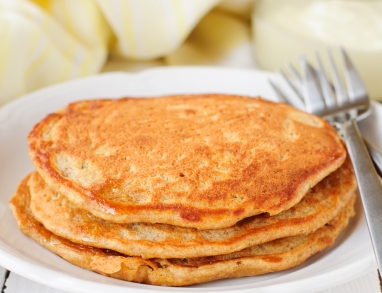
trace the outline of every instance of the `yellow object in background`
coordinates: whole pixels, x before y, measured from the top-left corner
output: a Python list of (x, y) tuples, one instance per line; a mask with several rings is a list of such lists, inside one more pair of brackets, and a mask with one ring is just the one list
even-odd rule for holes
[(134, 72), (158, 66), (200, 65), (266, 69), (272, 71), (277, 67), (282, 67), (288, 61), (293, 61), (299, 54), (307, 54), (309, 59), (317, 49), (322, 50), (329, 46), (343, 45), (348, 51), (366, 84), (372, 98), (382, 100), (382, 22), (382, 0), (100, 0), (0, 0), (0, 106), (13, 99), (40, 88), (57, 83), (102, 72), (120, 70)]
[(215, 7), (219, 10), (221, 10), (235, 15), (246, 20), (250, 20), (253, 9), (257, 0), (225, 0), (221, 2)]
[(52, 84), (98, 72), (102, 67), (107, 57), (107, 42), (110, 32), (99, 10), (94, 7), (90, 1), (78, 1), (74, 0), (64, 1), (49, 1), (49, 5), (44, 1), (37, 1), (44, 5), (42, 9), (33, 2), (22, 0), (0, 0), (0, 105), (14, 98), (39, 88)]
[[(371, 98), (382, 101), (382, 0), (338, 0), (334, 1), (322, 0), (258, 0), (253, 17), (253, 37), (257, 61), (261, 68), (272, 71), (284, 67), (286, 62), (293, 62), (298, 68), (297, 56), (304, 55), (315, 65), (315, 52), (319, 51), (322, 56), (326, 56), (326, 50), (330, 47), (336, 49), (342, 46), (346, 49), (360, 74), (367, 88)], [(343, 60), (337, 60), (336, 64), (341, 64)], [(327, 63), (325, 68), (330, 68)]]
[(201, 18), (221, 0), (214, 0), (101, 0), (0, 0), (0, 105), (33, 90), (56, 83), (100, 72), (108, 59), (109, 55), (119, 58), (138, 60), (147, 60), (164, 56), (177, 49)]
[(96, 0), (96, 2), (106, 18), (116, 37), (116, 41), (111, 48), (111, 54), (130, 59), (137, 60), (143, 60), (152, 59), (164, 56), (170, 52), (174, 51), (184, 40), (201, 18), (213, 7), (221, 0), (167, 0), (163, 1), (153, 0), (119, 0), (115, 1), (105, 0)]
[(217, 9), (212, 11), (201, 20), (182, 45), (174, 52), (166, 56), (164, 60), (167, 65), (206, 65), (225, 66), (247, 68), (255, 68), (252, 50), (250, 26), (249, 21)]

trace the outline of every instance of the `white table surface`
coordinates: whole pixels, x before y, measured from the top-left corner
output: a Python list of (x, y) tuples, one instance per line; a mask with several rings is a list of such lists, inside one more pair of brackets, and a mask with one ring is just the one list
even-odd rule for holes
[[(37, 283), (20, 276), (16, 274), (11, 272), (5, 280), (6, 270), (0, 267), (0, 279), (1, 285), (4, 291), (0, 293), (64, 293), (64, 291), (51, 288)], [(318, 291), (318, 293), (382, 293), (381, 288), (379, 280), (377, 271), (373, 271), (349, 282), (321, 291)]]

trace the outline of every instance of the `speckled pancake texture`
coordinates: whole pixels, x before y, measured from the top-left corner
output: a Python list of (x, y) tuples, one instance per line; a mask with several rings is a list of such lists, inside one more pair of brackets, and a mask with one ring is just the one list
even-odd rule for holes
[(243, 220), (230, 227), (212, 230), (200, 230), (163, 224), (140, 223), (120, 224), (106, 221), (96, 217), (87, 211), (79, 208), (74, 205), (64, 196), (54, 192), (47, 186), (37, 172), (33, 173), (28, 183), (31, 195), (31, 209), (36, 219), (53, 233), (76, 243), (114, 250), (126, 255), (140, 256), (144, 258), (178, 258), (208, 256), (230, 253), (251, 246), (264, 243), (272, 240), (289, 236), (312, 233), (332, 219), (349, 200), (356, 188), (356, 183), (350, 160), (348, 157), (344, 164), (337, 170), (325, 178), (309, 191), (298, 204), (288, 210), (274, 216), (264, 214), (251, 217)]
[(29, 153), (40, 175), (53, 191), (64, 195), (74, 204), (100, 218), (114, 223), (160, 223), (200, 229), (214, 229), (230, 227), (242, 219), (265, 212), (275, 215), (294, 206), (314, 186), (325, 177), (340, 167), (346, 156), (345, 150), (333, 128), (322, 119), (299, 111), (285, 104), (276, 104), (262, 99), (228, 95), (211, 94), (207, 95), (188, 95), (154, 98), (126, 98), (115, 100), (96, 100), (73, 103), (61, 111), (49, 115), (34, 127), (29, 136)]
[(108, 250), (73, 243), (66, 239), (58, 236), (45, 229), (43, 225), (36, 220), (30, 210), (30, 196), (27, 182), (29, 178), (27, 177), (20, 184), (15, 194), (10, 201), (10, 206), (21, 230), (42, 245), (77, 266), (108, 276), (129, 281), (156, 285), (179, 286), (201, 283), (219, 279), (251, 276), (283, 270), (297, 265), (303, 262), (312, 255), (331, 245), (346, 226), (353, 213), (355, 194), (333, 219), (313, 233), (309, 234), (283, 238), (259, 245), (252, 246), (236, 252), (215, 256), (196, 258), (162, 258), (144, 259), (140, 257), (133, 257)]

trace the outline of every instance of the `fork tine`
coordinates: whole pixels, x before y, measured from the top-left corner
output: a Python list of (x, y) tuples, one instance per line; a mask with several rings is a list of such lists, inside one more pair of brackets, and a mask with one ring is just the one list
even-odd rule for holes
[(291, 63), (286, 63), (285, 66), (291, 76), (292, 76), (299, 88), (298, 89), (301, 93), (301, 84), (302, 82), (300, 74), (297, 71)]
[(301, 84), (302, 80), (301, 81), (301, 77), (295, 68), (291, 63), (287, 63), (286, 66), (286, 67), (291, 75), (292, 75), (295, 80)]
[(268, 79), (268, 81), (272, 88), (275, 92), (277, 96), (281, 102), (285, 102), (294, 106), (287, 97), (287, 95), (282, 92), (282, 91), (277, 84), (272, 81), (272, 79)]
[(316, 74), (315, 69), (310, 66), (307, 61), (305, 57), (299, 57), (302, 69), (302, 75), (303, 85), (302, 83), (303, 95), (307, 111), (314, 114), (319, 115), (325, 112), (326, 107), (320, 90), (316, 82), (315, 78)]
[(323, 65), (319, 54), (316, 51), (316, 57), (319, 68), (317, 72), (321, 86), (323, 95), (325, 100), (326, 106), (330, 109), (336, 106), (336, 100), (332, 89), (324, 71)]
[(301, 100), (303, 99), (301, 95), (301, 91), (291, 79), (286, 76), (282, 70), (278, 69), (276, 71), (281, 77), (288, 85), (288, 86), (292, 88), (293, 90)]
[(344, 60), (345, 66), (345, 78), (349, 94), (349, 96), (350, 100), (354, 102), (357, 100), (359, 100), (363, 102), (367, 100), (368, 101), (369, 100), (366, 88), (360, 77), (358, 73), (346, 52), (342, 46), (341, 48), (341, 52)]
[(288, 103), (301, 110), (305, 110), (305, 106), (302, 98), (298, 91), (297, 92), (290, 81), (280, 69), (276, 70), (276, 71), (278, 75), (289, 90), (290, 94), (284, 94), (285, 99), (289, 102)]
[(348, 97), (345, 91), (339, 76), (338, 71), (335, 64), (333, 56), (330, 49), (328, 49), (328, 55), (330, 63), (333, 82), (337, 98), (337, 102), (339, 106), (342, 106), (348, 103)]
[(302, 98), (302, 82), (300, 74), (297, 71), (294, 66), (290, 63), (286, 63), (286, 68), (289, 74), (291, 75), (293, 79), (292, 78), (294, 88), (301, 96)]

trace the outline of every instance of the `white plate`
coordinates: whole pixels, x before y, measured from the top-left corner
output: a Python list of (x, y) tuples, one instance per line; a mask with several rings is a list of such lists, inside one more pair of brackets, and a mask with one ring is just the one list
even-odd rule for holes
[[(273, 75), (258, 71), (192, 67), (175, 67), (154, 69), (138, 74), (115, 73), (100, 75), (70, 82), (47, 88), (28, 95), (9, 104), (0, 109), (0, 160), (1, 164), (0, 175), (0, 265), (20, 275), (49, 286), (72, 292), (150, 292), (154, 291), (175, 292), (221, 292), (249, 292), (256, 288), (256, 292), (304, 292), (321, 290), (339, 284), (376, 269), (376, 266), (362, 210), (358, 204), (356, 217), (352, 219), (350, 225), (333, 246), (309, 259), (303, 264), (287, 271), (260, 276), (218, 281), (182, 288), (159, 287), (132, 283), (105, 277), (72, 265), (39, 245), (19, 231), (8, 207), (8, 202), (20, 180), (27, 174), (34, 169), (29, 159), (27, 151), (27, 136), (32, 127), (47, 114), (56, 110), (73, 101), (92, 98), (131, 96), (149, 96), (184, 93), (228, 93), (253, 96), (260, 95), (276, 101), (276, 97), (266, 81)], [(375, 135), (382, 130), (382, 107), (374, 104), (374, 113), (363, 125), (365, 129), (372, 129), (367, 138), (382, 149), (382, 141)]]

